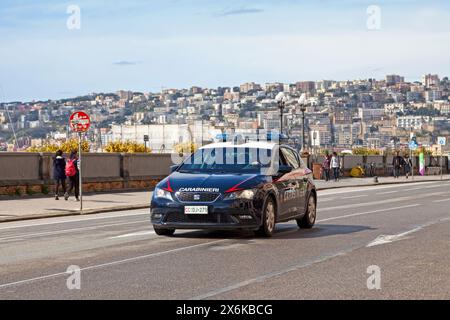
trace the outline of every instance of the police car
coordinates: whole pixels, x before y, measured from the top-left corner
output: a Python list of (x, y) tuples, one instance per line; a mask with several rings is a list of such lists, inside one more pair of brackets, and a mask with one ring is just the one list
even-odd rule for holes
[(201, 148), (179, 165), (171, 167), (172, 174), (156, 185), (151, 202), (151, 220), (156, 234), (169, 236), (173, 235), (176, 229), (207, 229), (218, 230), (241, 229), (253, 230), (261, 236), (269, 237), (273, 235), (276, 223), (296, 220), (299, 228), (312, 228), (316, 220), (317, 193), (312, 178), (312, 173), (303, 162), (297, 151), (289, 146), (270, 141), (234, 141), (212, 143)]

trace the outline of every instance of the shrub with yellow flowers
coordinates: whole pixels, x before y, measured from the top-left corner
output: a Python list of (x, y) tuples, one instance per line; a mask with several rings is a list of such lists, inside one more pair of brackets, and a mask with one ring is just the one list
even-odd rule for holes
[[(53, 153), (59, 150), (61, 150), (65, 153), (69, 153), (73, 150), (78, 150), (79, 146), (79, 142), (78, 139), (70, 139), (57, 144), (59, 143), (45, 143), (41, 145), (37, 146), (32, 146), (25, 151), (30, 152), (36, 152)], [(81, 145), (83, 153), (84, 152), (89, 152), (90, 148), (90, 145), (88, 141), (84, 140)]]
[(176, 153), (181, 154), (186, 154), (193, 153), (198, 149), (198, 145), (194, 143), (188, 142), (186, 143), (180, 143), (174, 146), (174, 149)]
[(377, 149), (372, 149), (361, 147), (357, 147), (359, 148), (354, 148), (352, 149), (353, 155), (363, 155), (367, 156), (374, 155), (381, 155), (381, 151)]
[(139, 144), (135, 142), (128, 141), (124, 142), (116, 141), (118, 142), (110, 142), (105, 146), (104, 150), (107, 152), (114, 153), (112, 152), (121, 153), (151, 153), (152, 149), (148, 147), (147, 146), (146, 148), (144, 144)]

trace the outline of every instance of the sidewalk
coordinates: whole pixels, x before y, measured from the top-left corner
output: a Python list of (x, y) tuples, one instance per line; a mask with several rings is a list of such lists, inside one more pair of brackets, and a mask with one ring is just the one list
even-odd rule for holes
[[(43, 218), (75, 215), (79, 215), (79, 203), (74, 201), (74, 197), (71, 197), (68, 202), (61, 198), (57, 201), (50, 197), (28, 198), (12, 198), (4, 200), (0, 200), (0, 222)], [(88, 214), (148, 208), (151, 196), (151, 191), (132, 192), (101, 194), (83, 195), (84, 214)], [(337, 182), (331, 181), (327, 182), (323, 181), (315, 181), (318, 190), (323, 190), (337, 188), (382, 185), (388, 184), (409, 183), (415, 183), (431, 181), (440, 181), (440, 176), (432, 176), (420, 177), (415, 176), (414, 180), (403, 177), (396, 179), (392, 177), (379, 177), (379, 183), (375, 183), (373, 178), (345, 178)], [(450, 175), (444, 175), (444, 180), (450, 180)]]
[[(323, 190), (335, 188), (355, 187), (391, 184), (416, 183), (420, 182), (435, 181), (441, 181), (441, 175), (434, 175), (432, 176), (414, 176), (413, 180), (411, 176), (407, 180), (405, 176), (402, 176), (397, 179), (393, 177), (378, 177), (378, 183), (375, 183), (373, 177), (357, 178), (344, 178), (337, 182), (333, 180), (327, 182), (323, 180), (315, 180), (315, 183), (318, 190)], [(443, 175), (443, 180), (450, 180), (450, 174), (446, 174), (448, 175)]]
[[(43, 218), (76, 215), (80, 215), (79, 211), (80, 203), (75, 201), (73, 196), (66, 202), (62, 196), (58, 202), (53, 197), (28, 198), (13, 198), (5, 200), (0, 200), (0, 222)], [(151, 191), (139, 192), (113, 193), (83, 195), (83, 214), (89, 214), (127, 210), (148, 208), (150, 203), (151, 195)]]

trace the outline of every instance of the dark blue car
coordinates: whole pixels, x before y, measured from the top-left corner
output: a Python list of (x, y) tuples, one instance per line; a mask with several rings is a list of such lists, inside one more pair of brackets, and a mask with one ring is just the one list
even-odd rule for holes
[(172, 173), (158, 184), (154, 191), (151, 203), (151, 221), (157, 235), (173, 235), (176, 229), (210, 229), (214, 230), (245, 229), (255, 230), (259, 235), (269, 237), (273, 234), (276, 223), (296, 220), (300, 228), (312, 228), (316, 219), (317, 194), (312, 179), (312, 173), (305, 165), (298, 153), (291, 147), (270, 142), (257, 141), (241, 143), (223, 142), (204, 146), (178, 166), (172, 167)]

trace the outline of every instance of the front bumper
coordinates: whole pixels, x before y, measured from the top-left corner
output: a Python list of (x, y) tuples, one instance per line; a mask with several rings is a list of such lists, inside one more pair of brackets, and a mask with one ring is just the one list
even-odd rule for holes
[[(151, 205), (151, 223), (155, 226), (160, 228), (187, 229), (204, 229), (219, 230), (242, 229), (250, 229), (254, 230), (259, 228), (261, 224), (261, 210), (258, 201), (252, 200), (226, 200), (220, 199), (212, 203), (204, 203), (200, 202), (190, 203), (182, 203), (176, 200), (172, 201), (153, 198)], [(208, 206), (208, 215), (185, 215), (184, 210), (185, 206)]]

